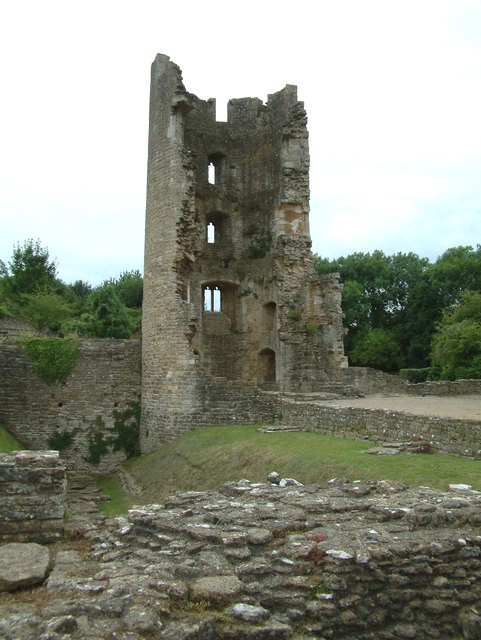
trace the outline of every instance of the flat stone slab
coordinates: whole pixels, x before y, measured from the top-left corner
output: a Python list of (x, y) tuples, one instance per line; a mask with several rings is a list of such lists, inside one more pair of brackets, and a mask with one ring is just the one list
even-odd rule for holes
[(221, 576), (200, 578), (193, 583), (191, 596), (195, 600), (201, 601), (203, 600), (220, 602), (228, 600), (242, 591), (243, 584), (235, 575), (225, 575)]
[(47, 576), (50, 559), (50, 553), (47, 547), (34, 543), (10, 543), (0, 547), (0, 591), (13, 591), (26, 588), (43, 583)]

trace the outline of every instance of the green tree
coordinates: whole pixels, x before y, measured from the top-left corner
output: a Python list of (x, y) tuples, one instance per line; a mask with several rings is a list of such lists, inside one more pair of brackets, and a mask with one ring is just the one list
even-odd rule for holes
[(440, 379), (481, 378), (481, 293), (477, 291), (471, 292), (467, 291), (460, 294), (460, 303), (444, 314), (443, 318), (433, 339), (431, 357), (433, 366), (440, 367)]
[(397, 336), (403, 355), (403, 367), (424, 368), (429, 366), (431, 361), (431, 344), (437, 323), (441, 320), (443, 312), (443, 302), (440, 290), (432, 284), (429, 269), (426, 273), (422, 274), (418, 282), (414, 284), (407, 300), (405, 308), (396, 331)]
[(440, 296), (443, 301), (444, 309), (448, 309), (458, 304), (461, 299), (461, 295), (463, 291), (477, 291), (481, 292), (481, 245), (477, 245), (475, 249), (471, 246), (461, 246), (450, 248), (441, 255), (432, 266), (431, 273), (432, 283), (439, 291)]
[(17, 297), (23, 294), (32, 294), (36, 292), (57, 289), (60, 283), (57, 279), (57, 265), (50, 258), (48, 249), (41, 246), (40, 240), (35, 241), (28, 239), (21, 247), (18, 242), (14, 249), (12, 257), (7, 267), (3, 262), (2, 270), (3, 274), (3, 286), (7, 295), (11, 297)]
[(401, 350), (395, 336), (393, 331), (383, 328), (375, 328), (370, 331), (360, 336), (359, 337), (351, 353), (351, 364), (358, 366), (365, 366), (374, 368), (389, 372), (397, 371), (400, 367), (401, 359)]
[(72, 284), (66, 285), (64, 294), (65, 298), (74, 309), (76, 314), (79, 315), (87, 310), (87, 306), (89, 297), (92, 292), (92, 286), (86, 282), (81, 280), (77, 280)]
[(113, 283), (117, 293), (124, 304), (129, 308), (141, 308), (143, 299), (143, 277), (139, 270), (123, 271), (117, 280)]
[(23, 294), (22, 299), (21, 316), (40, 330), (48, 328), (53, 331), (59, 331), (64, 323), (71, 319), (73, 313), (72, 308), (63, 297), (55, 293), (35, 293), (31, 294)]
[(472, 378), (477, 379), (481, 378), (481, 324), (471, 320), (463, 320), (457, 323), (443, 327), (434, 337), (432, 351), (432, 361), (433, 365), (440, 368), (440, 378), (451, 380), (463, 378)]
[(128, 338), (132, 335), (133, 327), (128, 312), (127, 307), (123, 304), (113, 286), (104, 285), (93, 292), (90, 297), (89, 302), (90, 311), (83, 315), (79, 327), (80, 333), (85, 333), (92, 336), (106, 338)]
[(444, 319), (445, 324), (452, 324), (460, 322), (464, 320), (472, 320), (481, 324), (481, 291), (465, 291), (460, 295), (460, 303), (448, 313), (446, 315)]
[(143, 291), (143, 277), (139, 270), (123, 271), (118, 278), (111, 278), (103, 283), (100, 287), (111, 287), (115, 292), (123, 304), (127, 309), (131, 330), (131, 335), (139, 336), (141, 331)]
[[(342, 306), (348, 333), (345, 339), (345, 350), (351, 362), (359, 364), (360, 353), (365, 352), (367, 336), (372, 331), (379, 329), (387, 330), (393, 342), (397, 344), (397, 350), (387, 350), (396, 358), (390, 363), (386, 362), (385, 357), (381, 358), (384, 370), (393, 371), (398, 366), (424, 366), (429, 359), (431, 332), (428, 338), (415, 343), (420, 327), (417, 320), (422, 299), (416, 292), (429, 270), (429, 261), (412, 253), (387, 256), (381, 250), (371, 253), (357, 253), (331, 261), (317, 257), (315, 262), (318, 272), (325, 273), (336, 271), (340, 273), (343, 284)], [(380, 334), (374, 336), (373, 343), (380, 339)], [(441, 314), (437, 313), (434, 317), (438, 321)], [(432, 333), (433, 319), (430, 326)]]

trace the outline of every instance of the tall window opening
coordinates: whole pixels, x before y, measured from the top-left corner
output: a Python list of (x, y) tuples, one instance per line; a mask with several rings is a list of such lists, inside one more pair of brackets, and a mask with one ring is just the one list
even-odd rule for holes
[(205, 239), (208, 244), (224, 244), (230, 241), (230, 225), (229, 216), (222, 212), (218, 211), (212, 211), (207, 214), (205, 222)]
[(215, 166), (213, 162), (210, 162), (208, 166), (208, 180), (209, 184), (215, 185), (216, 183), (216, 170)]
[(222, 312), (222, 297), (221, 290), (217, 287), (205, 287), (203, 292), (204, 302), (204, 310), (208, 312)]
[(210, 243), (215, 243), (216, 241), (216, 228), (213, 222), (209, 222), (207, 225), (207, 242)]
[(265, 332), (273, 332), (276, 328), (276, 305), (273, 301), (263, 305), (262, 312), (262, 330)]
[(226, 159), (224, 155), (220, 153), (216, 153), (208, 156), (208, 182), (213, 185), (220, 185), (224, 184), (225, 180), (225, 175)]

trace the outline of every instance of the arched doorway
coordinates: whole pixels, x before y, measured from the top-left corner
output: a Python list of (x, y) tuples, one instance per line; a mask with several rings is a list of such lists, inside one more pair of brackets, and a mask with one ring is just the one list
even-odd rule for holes
[(259, 352), (258, 357), (258, 375), (257, 377), (259, 382), (276, 382), (276, 354), (272, 349), (266, 348)]

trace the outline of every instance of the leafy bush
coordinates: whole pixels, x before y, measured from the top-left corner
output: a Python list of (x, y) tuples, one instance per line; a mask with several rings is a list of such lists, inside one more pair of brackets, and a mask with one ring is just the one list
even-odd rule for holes
[(127, 308), (122, 302), (112, 285), (106, 285), (93, 292), (90, 299), (90, 311), (82, 316), (79, 325), (80, 333), (102, 338), (128, 338), (132, 335), (133, 327)]
[(113, 451), (118, 451), (123, 450), (127, 458), (135, 457), (140, 455), (140, 443), (139, 439), (140, 427), (140, 415), (141, 411), (140, 400), (128, 402), (128, 407), (123, 411), (114, 411), (114, 432), (116, 436), (113, 440)]
[(21, 309), (21, 316), (40, 330), (47, 328), (53, 331), (59, 331), (63, 323), (67, 321), (72, 315), (72, 309), (68, 303), (59, 295), (55, 293), (36, 293), (34, 294), (25, 294), (22, 298), (23, 305)]
[(65, 430), (61, 431), (57, 430), (48, 440), (49, 447), (53, 450), (62, 451), (68, 448), (73, 444), (74, 436), (77, 430), (76, 429), (70, 432)]
[(101, 432), (96, 432), (90, 435), (89, 440), (89, 454), (86, 459), (90, 464), (94, 465), (98, 465), (102, 457), (108, 453), (109, 441), (105, 439)]
[(76, 365), (79, 343), (73, 340), (57, 338), (31, 338), (19, 341), (20, 347), (29, 358), (32, 364), (33, 369), (42, 380), (48, 384), (56, 382), (65, 382)]
[(392, 332), (386, 329), (380, 328), (376, 328), (361, 336), (358, 340), (351, 354), (352, 364), (359, 366), (366, 366), (376, 368), (385, 371), (395, 371), (398, 369), (401, 357), (401, 351), (398, 343)]
[(425, 382), (429, 380), (435, 380), (438, 375), (438, 371), (433, 367), (427, 367), (418, 369), (410, 368), (400, 369), (399, 374), (400, 378), (408, 382), (413, 383), (421, 383)]
[(4, 303), (0, 303), (0, 318), (5, 318), (10, 316), (11, 314), (11, 312), (8, 307)]
[(50, 260), (48, 249), (42, 247), (39, 240), (35, 241), (28, 239), (21, 247), (19, 243), (14, 247), (13, 254), (8, 266), (3, 263), (2, 271), (4, 278), (4, 286), (6, 293), (10, 296), (16, 296), (27, 293), (35, 293), (36, 291), (54, 288), (59, 285), (56, 278), (57, 272), (56, 262)]
[(109, 453), (110, 448), (112, 452), (123, 451), (128, 459), (140, 455), (140, 442), (139, 438), (140, 428), (140, 414), (141, 410), (140, 397), (138, 399), (128, 402), (126, 410), (120, 411), (114, 410), (113, 414), (114, 424), (113, 428), (107, 429), (101, 415), (97, 416), (93, 424), (93, 431), (89, 436), (89, 454), (86, 459), (91, 465), (98, 465), (102, 457)]
[(253, 239), (247, 250), (247, 256), (252, 259), (259, 259), (264, 258), (271, 248), (272, 244), (272, 238), (271, 234), (267, 234)]
[(440, 375), (441, 379), (453, 380), (463, 378), (481, 379), (481, 323), (466, 319), (459, 322), (443, 326), (434, 337), (432, 351), (432, 361), (434, 365), (439, 366), (441, 371)]

